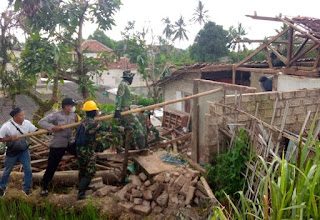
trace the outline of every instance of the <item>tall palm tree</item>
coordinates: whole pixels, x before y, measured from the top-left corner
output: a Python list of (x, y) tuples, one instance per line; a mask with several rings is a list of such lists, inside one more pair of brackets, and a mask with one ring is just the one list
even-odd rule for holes
[(228, 47), (232, 49), (232, 50), (236, 50), (237, 48), (238, 60), (239, 62), (239, 52), (241, 49), (241, 45), (243, 50), (246, 50), (247, 48), (245, 43), (237, 42), (237, 40), (249, 39), (244, 37), (247, 33), (245, 29), (242, 25), (242, 23), (238, 23), (237, 29), (233, 26), (232, 25), (229, 29), (229, 35), (231, 40), (229, 44), (228, 43)]
[(183, 40), (185, 38), (187, 41), (188, 39), (187, 33), (186, 35), (187, 30), (185, 29), (186, 25), (184, 21), (184, 19), (181, 15), (178, 21), (175, 22), (175, 26), (173, 26), (177, 29), (174, 30), (174, 34), (173, 41), (174, 41), (178, 38), (180, 39), (178, 40)]
[(170, 20), (167, 16), (166, 18), (163, 18), (162, 21), (165, 25), (165, 27), (163, 31), (164, 36), (165, 34), (166, 39), (170, 39), (170, 38), (172, 35), (174, 31), (173, 30), (173, 25), (172, 25)]
[(205, 13), (209, 13), (207, 12), (209, 11), (204, 9), (204, 5), (201, 0), (198, 1), (198, 6), (194, 9), (195, 13), (194, 11), (193, 16), (191, 20), (189, 20), (194, 22), (194, 23), (198, 22), (200, 25), (205, 24), (208, 20), (209, 16)]

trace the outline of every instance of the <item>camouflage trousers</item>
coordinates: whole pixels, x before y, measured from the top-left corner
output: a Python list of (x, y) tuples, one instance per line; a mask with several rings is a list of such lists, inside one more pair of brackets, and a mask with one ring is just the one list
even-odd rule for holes
[(133, 139), (136, 140), (139, 138), (145, 138), (145, 130), (138, 119), (134, 114), (127, 114), (129, 115), (121, 116), (120, 119), (120, 125), (124, 127), (128, 127), (128, 126), (132, 127), (131, 135), (133, 135)]
[(94, 176), (97, 170), (96, 163), (96, 159), (94, 147), (89, 145), (85, 145), (83, 146), (77, 147), (77, 155), (79, 167), (79, 180), (84, 177), (91, 180)]

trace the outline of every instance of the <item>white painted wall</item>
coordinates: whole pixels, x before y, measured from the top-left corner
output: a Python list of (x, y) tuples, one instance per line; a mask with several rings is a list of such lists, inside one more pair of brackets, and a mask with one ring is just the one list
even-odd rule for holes
[(278, 86), (277, 84), (278, 91), (290, 91), (294, 90), (305, 89), (320, 88), (320, 78), (315, 78), (287, 75), (279, 75), (278, 80)]

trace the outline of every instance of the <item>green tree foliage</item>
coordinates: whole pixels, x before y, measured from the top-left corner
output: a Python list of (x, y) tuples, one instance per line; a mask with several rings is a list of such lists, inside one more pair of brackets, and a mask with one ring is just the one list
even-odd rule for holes
[(173, 36), (174, 34), (173, 41), (176, 41), (174, 40), (179, 39), (179, 41), (184, 40), (184, 39), (188, 40), (187, 31), (185, 28), (186, 26), (184, 19), (181, 15), (180, 18), (175, 23), (174, 27), (174, 31)]
[(103, 30), (110, 30), (115, 23), (113, 17), (115, 13), (119, 8), (121, 4), (121, 0), (69, 0), (50, 0), (34, 1), (28, 0), (24, 1), (20, 0), (9, 0), (10, 3), (14, 4), (16, 10), (20, 10), (21, 14), (25, 15), (27, 19), (26, 20), (33, 33), (36, 33), (40, 31), (47, 34), (49, 38), (63, 43), (69, 45), (76, 54), (77, 58), (70, 69), (73, 71), (73, 75), (77, 78), (80, 90), (84, 98), (88, 98), (90, 94), (93, 94), (93, 84), (89, 79), (97, 72), (93, 68), (102, 66), (96, 63), (100, 61), (84, 57), (81, 46), (83, 39), (83, 26), (85, 22), (92, 22), (97, 23), (99, 28)]
[(209, 11), (204, 9), (204, 5), (201, 0), (199, 0), (198, 3), (197, 7), (194, 10), (193, 16), (191, 20), (192, 21), (195, 23), (199, 23), (200, 25), (205, 24), (208, 20), (209, 16), (207, 14), (208, 12)]
[(96, 29), (92, 35), (89, 35), (88, 39), (98, 40), (97, 41), (112, 49), (115, 49), (115, 46), (116, 42), (107, 36), (104, 32), (105, 31), (99, 30), (101, 29)]
[(165, 27), (163, 31), (163, 35), (165, 35), (166, 39), (170, 39), (172, 35), (174, 32), (173, 28), (174, 28), (172, 24), (171, 23), (170, 19), (167, 17), (165, 18), (163, 18), (162, 21), (165, 25)]
[(231, 148), (225, 153), (221, 154), (215, 158), (211, 164), (207, 165), (207, 174), (206, 178), (209, 184), (214, 191), (216, 196), (221, 199), (224, 198), (224, 192), (231, 195), (242, 189), (245, 179), (241, 173), (245, 172), (246, 166), (244, 162), (248, 160), (250, 153), (251, 147), (249, 137), (244, 129), (239, 129), (238, 135), (236, 137)]
[(195, 39), (194, 44), (190, 48), (190, 55), (191, 59), (197, 62), (207, 62), (218, 61), (218, 58), (222, 57), (227, 55), (228, 53), (227, 43), (230, 41), (230, 37), (228, 37), (228, 31), (224, 30), (222, 26), (217, 25), (213, 22), (209, 21), (210, 22), (206, 23), (203, 29), (199, 31)]

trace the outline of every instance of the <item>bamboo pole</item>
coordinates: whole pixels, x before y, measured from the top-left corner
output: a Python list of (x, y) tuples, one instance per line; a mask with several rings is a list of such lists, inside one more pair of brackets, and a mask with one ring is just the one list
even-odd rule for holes
[[(121, 116), (122, 116), (143, 111), (147, 110), (151, 110), (156, 108), (171, 104), (188, 100), (192, 99), (211, 94), (221, 91), (224, 88), (219, 88), (217, 89), (208, 91), (200, 93), (186, 97), (179, 99), (172, 100), (165, 102), (152, 105), (140, 108), (127, 111), (123, 112), (121, 112)], [(18, 136), (19, 138), (28, 137), (36, 135), (45, 134), (53, 131), (49, 131), (45, 129), (40, 129), (40, 130), (26, 134), (20, 135)], [(77, 122), (75, 123), (69, 124), (61, 126), (64, 129), (71, 128), (80, 125), (81, 122)], [(98, 117), (95, 119), (99, 121), (102, 120), (109, 119), (114, 117), (114, 114), (104, 116)]]

